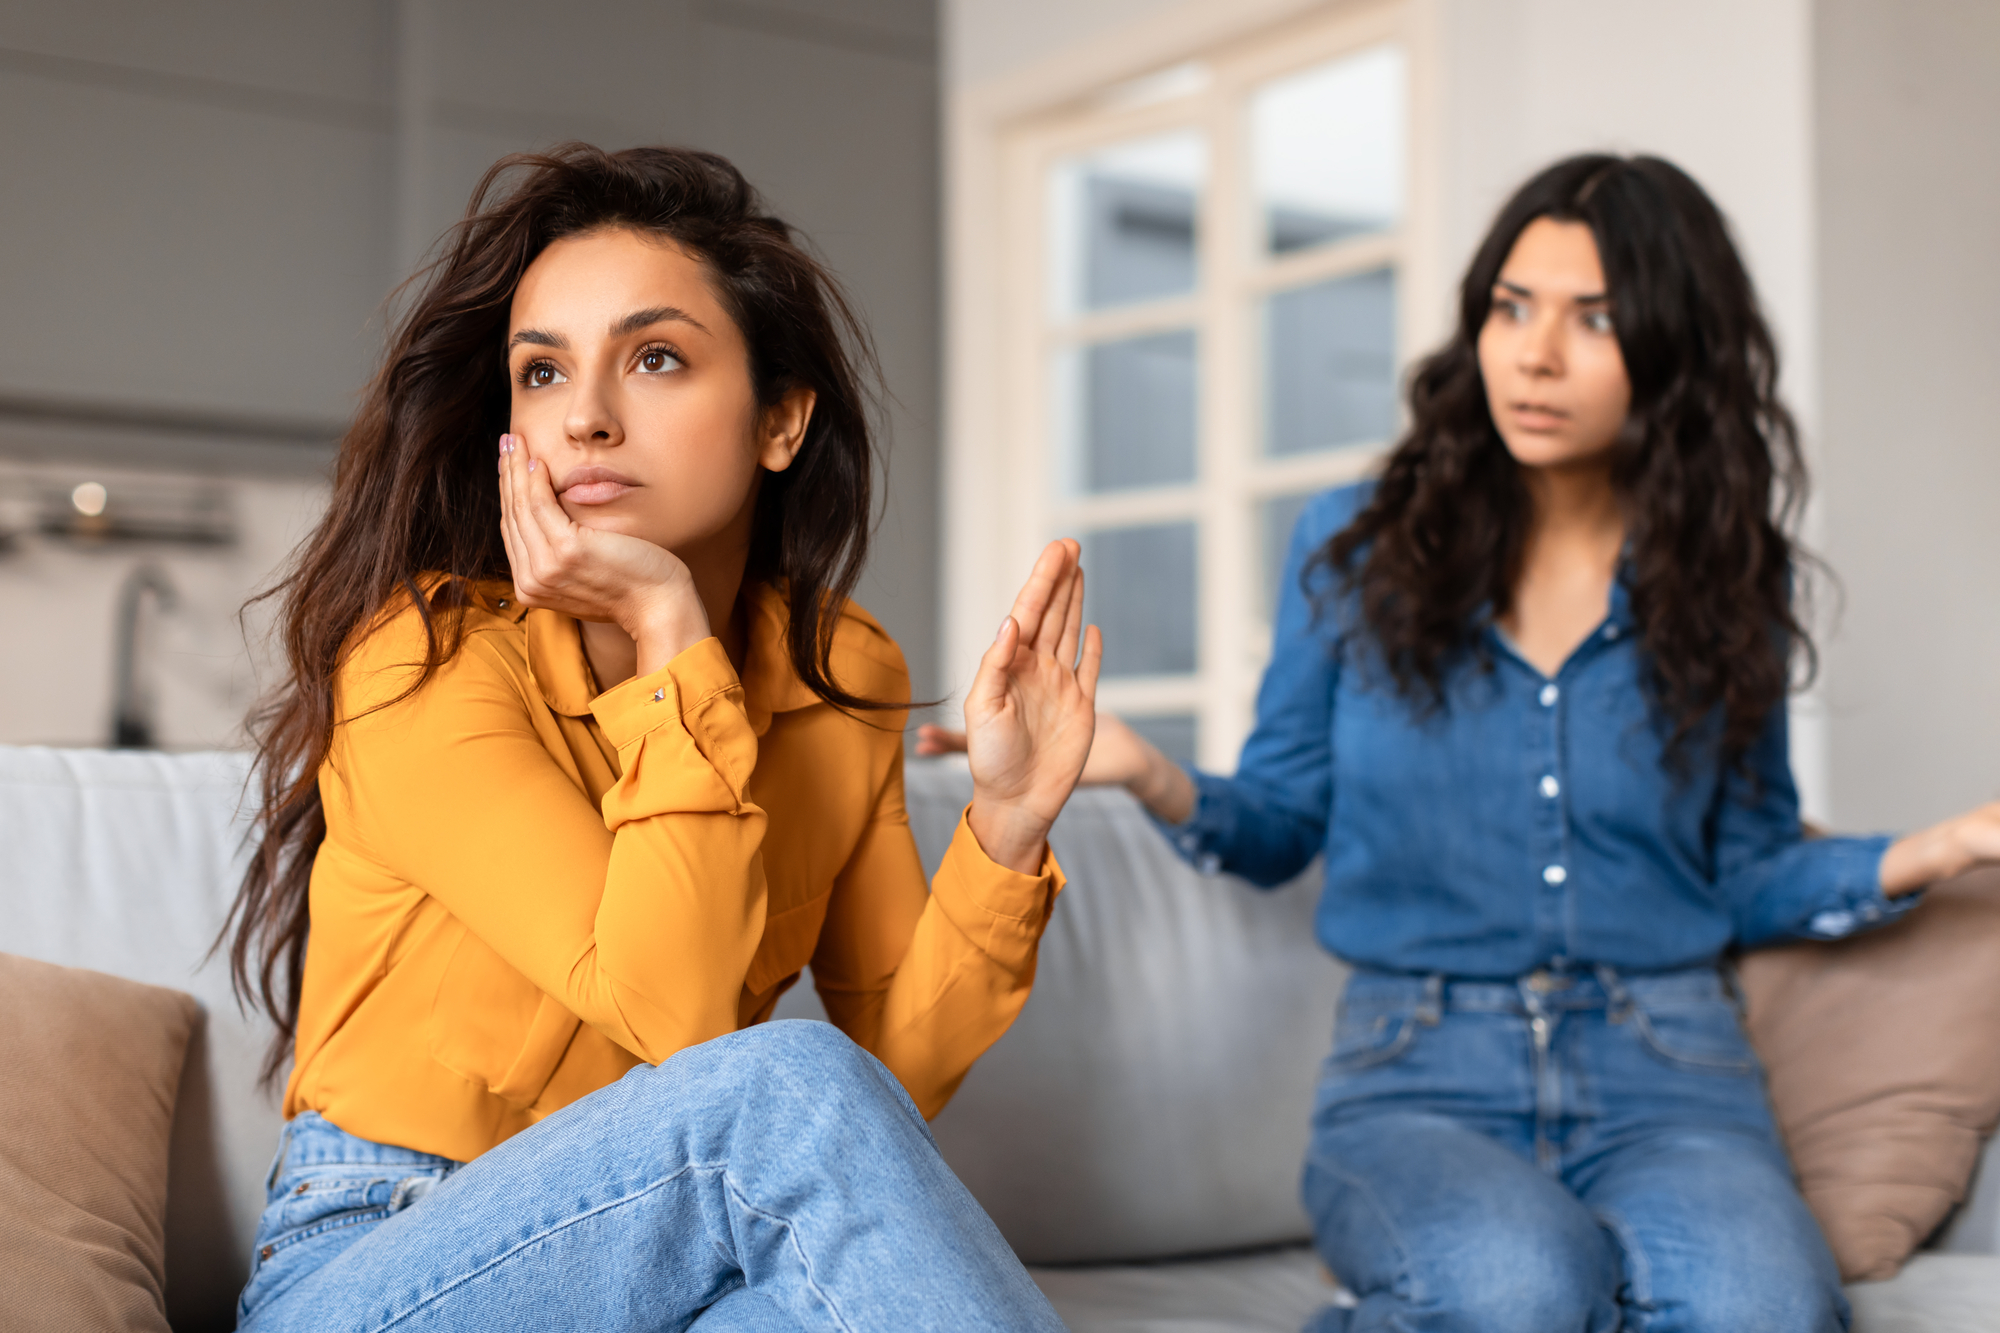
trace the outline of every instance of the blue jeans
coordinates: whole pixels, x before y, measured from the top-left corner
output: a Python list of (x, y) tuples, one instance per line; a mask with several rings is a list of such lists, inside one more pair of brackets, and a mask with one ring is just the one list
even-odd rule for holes
[(782, 1330), (1050, 1330), (1063, 1327), (989, 1219), (940, 1158), (921, 1116), (890, 1072), (835, 1029), (823, 1023), (773, 1022), (720, 1038), (629, 1074), (467, 1164), (358, 1138), (309, 1112), (289, 1124), (272, 1174), (251, 1277), (239, 1304), (239, 1329), (254, 1333), (525, 1328), (772, 1333)]
[(1761, 1072), (1720, 976), (1707, 969), (1622, 978), (1603, 968), (1594, 975), (1532, 974), (1515, 982), (1487, 983), (1357, 972), (1350, 982), (1317, 1099), (1302, 1191), (1322, 1257), (1358, 1300), (1357, 1308), (1324, 1310), (1308, 1327), (1316, 1332), (1610, 1333), (1621, 1328), (1649, 1333), (1836, 1333), (1849, 1323), (1835, 1262), (1796, 1188), (1767, 1106)]

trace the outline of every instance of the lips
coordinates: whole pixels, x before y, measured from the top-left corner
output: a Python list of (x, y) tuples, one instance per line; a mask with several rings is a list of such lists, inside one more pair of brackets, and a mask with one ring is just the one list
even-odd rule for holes
[(1555, 430), (1567, 423), (1569, 415), (1566, 411), (1541, 403), (1516, 402), (1510, 405), (1515, 419), (1523, 428), (1531, 430)]
[(590, 465), (575, 469), (565, 477), (557, 492), (564, 500), (575, 504), (594, 505), (607, 503), (637, 488), (641, 484), (634, 479), (607, 467)]

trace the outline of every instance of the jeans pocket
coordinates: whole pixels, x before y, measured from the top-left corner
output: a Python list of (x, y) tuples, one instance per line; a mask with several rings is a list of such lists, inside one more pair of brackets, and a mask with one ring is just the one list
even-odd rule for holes
[(1632, 1011), (1632, 1023), (1647, 1051), (1674, 1067), (1730, 1075), (1747, 1075), (1757, 1068), (1755, 1057), (1733, 1007), (1724, 1000), (1680, 1005), (1635, 1007)]
[(448, 1173), (448, 1168), (400, 1170), (390, 1165), (309, 1168), (284, 1174), (273, 1184), (268, 1205), (259, 1221), (249, 1279), (238, 1303), (239, 1320), (247, 1320), (257, 1307), (337, 1255), (369, 1228), (417, 1202)]
[(1415, 1040), (1420, 1023), (1414, 1010), (1366, 1010), (1355, 1012), (1343, 1010), (1337, 1023), (1333, 1050), (1325, 1065), (1326, 1074), (1346, 1074), (1387, 1064), (1407, 1054)]

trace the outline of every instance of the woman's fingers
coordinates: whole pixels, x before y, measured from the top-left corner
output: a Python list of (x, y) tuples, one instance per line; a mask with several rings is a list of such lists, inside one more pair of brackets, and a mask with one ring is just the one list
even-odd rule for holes
[(1062, 541), (1048, 543), (1040, 555), (1017, 596), (1010, 615), (1021, 631), (1022, 641), (1033, 646), (1048, 608), (1058, 589), (1058, 585), (1066, 571), (1066, 549)]
[[(1060, 539), (1056, 544), (1060, 549), (1061, 566), (1039, 624), (1030, 627), (1029, 637), (1036, 651), (1058, 656), (1060, 641), (1076, 591), (1074, 577), (1080, 548), (1072, 539)], [(1066, 664), (1074, 661), (1073, 654)]]
[(1086, 699), (1094, 705), (1095, 693), (1103, 656), (1102, 636), (1099, 627), (1093, 623), (1084, 631), (1081, 661), (1078, 666), (1076, 676), (1078, 686)]
[(1055, 654), (1059, 663), (1070, 668), (1077, 662), (1077, 654), (1082, 627), (1085, 585), (1083, 568), (1079, 564), (1073, 567), (1070, 580), (1071, 591)]
[(929, 757), (951, 753), (964, 753), (967, 747), (966, 733), (933, 724), (922, 724), (916, 731), (916, 751), (919, 756)]

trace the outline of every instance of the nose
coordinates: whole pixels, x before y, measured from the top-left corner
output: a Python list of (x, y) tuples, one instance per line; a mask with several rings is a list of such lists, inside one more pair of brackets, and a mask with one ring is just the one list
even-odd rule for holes
[(1517, 351), (1517, 365), (1523, 373), (1538, 377), (1554, 377), (1563, 374), (1563, 323), (1556, 311), (1542, 311), (1523, 332)]
[(585, 373), (573, 377), (564, 419), (564, 433), (572, 444), (578, 446), (615, 446), (623, 443), (624, 434), (609, 378), (596, 374)]

